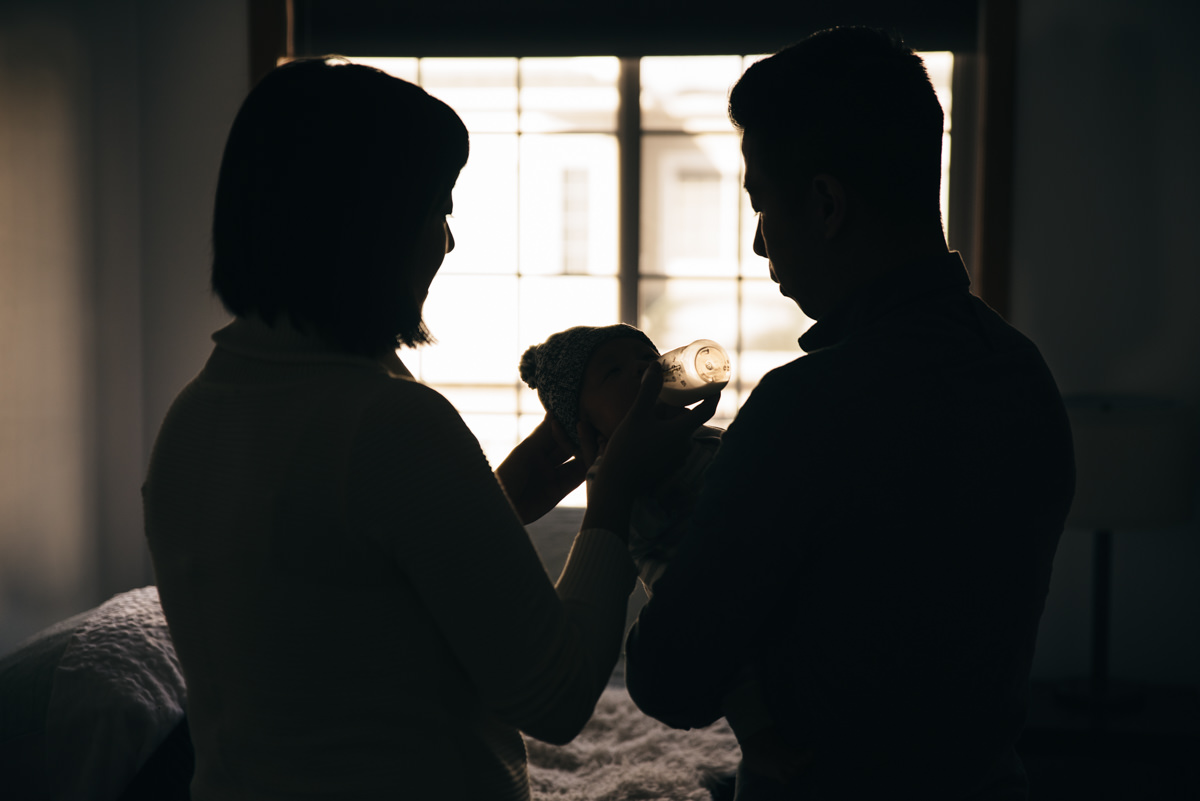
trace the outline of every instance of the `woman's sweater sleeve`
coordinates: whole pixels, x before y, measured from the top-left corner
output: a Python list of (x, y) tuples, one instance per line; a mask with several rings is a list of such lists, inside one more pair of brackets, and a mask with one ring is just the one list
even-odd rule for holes
[(620, 653), (627, 600), (637, 575), (624, 544), (608, 530), (580, 531), (556, 586), (551, 583), (537, 554), (474, 437), (452, 406), (435, 391), (416, 382), (397, 382), (366, 409), (349, 457), (347, 504), (371, 537), (385, 544), (435, 621), (438, 629), (480, 693), (482, 703), (504, 721), (541, 740), (561, 744), (573, 738), (586, 723)]

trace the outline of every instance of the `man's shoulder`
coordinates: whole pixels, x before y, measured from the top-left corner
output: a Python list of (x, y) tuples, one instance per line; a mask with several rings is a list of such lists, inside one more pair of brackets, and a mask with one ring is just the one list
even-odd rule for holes
[(828, 381), (841, 370), (841, 365), (847, 357), (853, 358), (853, 354), (847, 354), (843, 345), (837, 344), (804, 353), (790, 361), (776, 367), (764, 374), (750, 395), (758, 395), (760, 402), (769, 398), (793, 397), (800, 391), (810, 395), (815, 391), (821, 394), (829, 387)]

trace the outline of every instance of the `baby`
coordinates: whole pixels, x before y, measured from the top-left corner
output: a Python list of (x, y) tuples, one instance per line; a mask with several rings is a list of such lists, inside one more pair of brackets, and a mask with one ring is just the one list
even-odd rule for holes
[[(644, 332), (625, 323), (599, 327), (577, 326), (552, 335), (542, 344), (529, 347), (520, 361), (520, 376), (537, 393), (544, 408), (558, 422), (577, 451), (582, 449), (576, 423), (584, 422), (596, 430), (600, 444), (607, 440), (632, 406), (639, 389), (641, 376), (649, 363), (659, 358), (659, 351)], [(629, 540), (630, 550), (648, 596), (684, 536), (687, 519), (697, 500), (701, 480), (718, 446), (722, 430), (704, 425), (694, 434), (692, 447), (684, 464), (652, 490), (640, 496), (634, 506)]]

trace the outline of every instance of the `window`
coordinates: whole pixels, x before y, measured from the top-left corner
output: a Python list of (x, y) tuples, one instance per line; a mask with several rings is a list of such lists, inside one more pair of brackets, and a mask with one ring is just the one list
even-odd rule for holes
[[(789, 300), (781, 297), (752, 245), (756, 220), (742, 191), (739, 141), (726, 116), (727, 90), (757, 56), (645, 57), (638, 60), (640, 124), (639, 243), (636, 277), (622, 278), (618, 251), (620, 207), (618, 114), (622, 66), (616, 57), (546, 58), (354, 58), (421, 85), (458, 111), (471, 133), (471, 157), (455, 191), (455, 252), (447, 258), (426, 302), (425, 317), (439, 344), (402, 354), (416, 376), (446, 394), (476, 434), (493, 466), (545, 415), (537, 396), (520, 381), (516, 367), (525, 348), (568, 326), (618, 323), (621, 293), (635, 293), (636, 324), (664, 351), (701, 338), (713, 339), (729, 350), (735, 378), (723, 394), (714, 425), (726, 425), (764, 373), (799, 356), (796, 339), (811, 323)], [(943, 153), (942, 209), (946, 221), (950, 148), (950, 84), (953, 61), (951, 53), (925, 53), (925, 60), (947, 116)], [(579, 490), (566, 503), (583, 504)]]

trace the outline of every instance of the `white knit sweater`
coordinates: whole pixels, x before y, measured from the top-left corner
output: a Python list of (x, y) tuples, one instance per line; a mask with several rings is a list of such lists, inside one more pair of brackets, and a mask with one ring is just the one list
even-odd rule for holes
[(569, 740), (586, 722), (619, 654), (626, 603), (636, 575), (625, 546), (607, 530), (581, 531), (558, 583), (553, 585), (470, 431), (443, 396), (406, 375), (394, 375), (376, 362), (339, 353), (287, 327), (240, 319), (213, 336), (218, 345), (203, 370), (178, 396), (159, 433), (144, 490), (146, 526), (162, 603), (188, 684), (188, 717), (197, 757), (193, 799), (377, 798), (528, 799), (524, 743), (518, 730), (553, 743)]

